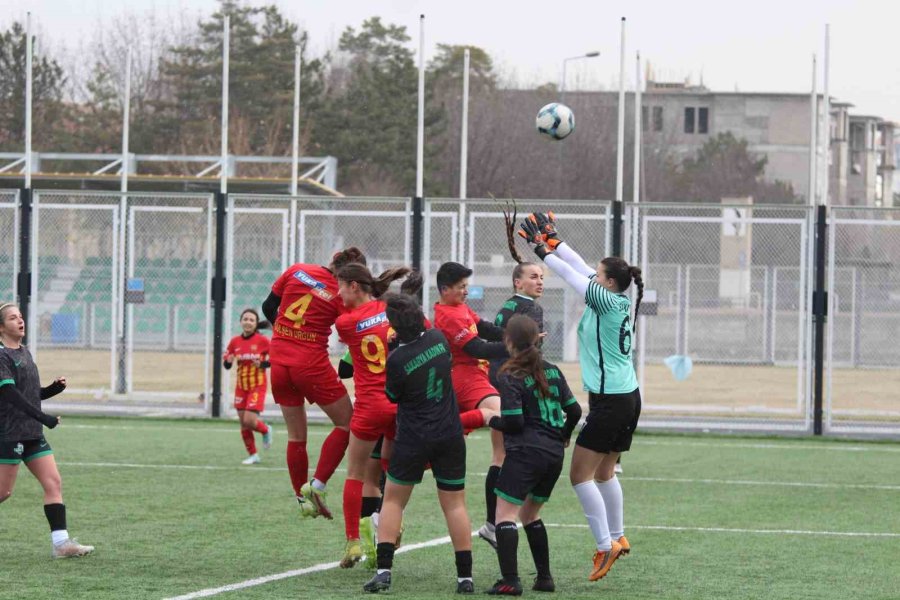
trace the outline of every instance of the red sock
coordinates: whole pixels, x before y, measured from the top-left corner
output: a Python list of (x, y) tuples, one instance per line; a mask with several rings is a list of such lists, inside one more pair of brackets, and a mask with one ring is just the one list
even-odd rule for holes
[(267, 434), (269, 430), (268, 426), (265, 422), (260, 419), (256, 421), (255, 431), (262, 434)]
[(477, 429), (484, 426), (484, 417), (481, 411), (477, 409), (472, 409), (474, 410), (467, 411), (460, 414), (460, 418), (463, 428), (468, 430)]
[(335, 427), (322, 444), (320, 455), (316, 468), (314, 478), (323, 483), (327, 483), (341, 462), (348, 446), (350, 434), (348, 431)]
[(241, 434), (245, 447), (247, 451), (250, 455), (256, 454), (257, 450), (256, 449), (255, 441), (252, 430), (241, 428)]
[(308, 456), (306, 448), (306, 441), (289, 441), (287, 443), (286, 457), (289, 473), (295, 494), (299, 496), (302, 485), (306, 483), (308, 479)]
[(345, 523), (345, 531), (347, 539), (359, 539), (359, 526), (360, 514), (362, 506), (362, 496), (363, 482), (360, 480), (350, 479), (346, 479), (343, 490), (343, 508)]

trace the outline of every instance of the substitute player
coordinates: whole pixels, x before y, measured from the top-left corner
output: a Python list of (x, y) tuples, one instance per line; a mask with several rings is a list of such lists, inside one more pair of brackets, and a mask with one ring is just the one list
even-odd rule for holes
[(629, 450), (641, 411), (641, 398), (632, 360), (631, 302), (625, 293), (633, 281), (637, 288), (635, 316), (639, 309), (644, 287), (640, 269), (617, 257), (605, 257), (594, 271), (578, 254), (558, 237), (554, 220), (542, 214), (531, 214), (521, 225), (522, 234), (545, 264), (585, 298), (586, 308), (578, 328), (581, 369), (584, 389), (589, 392), (590, 413), (577, 439), (570, 471), (570, 478), (596, 542), (596, 548), (589, 580), (594, 581), (603, 578), (619, 556), (630, 552), (630, 546), (624, 535), (622, 490), (614, 471), (619, 454)]
[[(299, 263), (290, 267), (277, 279), (262, 306), (264, 315), (273, 325), (273, 337), (270, 344), (271, 356), (272, 390), (275, 401), (281, 408), (288, 434), (286, 458), (292, 484), (303, 516), (322, 516), (331, 520), (332, 515), (326, 504), (326, 484), (342, 460), (348, 444), (352, 406), (346, 390), (329, 359), (328, 340), (332, 325), (344, 309), (334, 274), (336, 270), (350, 263), (365, 263), (365, 256), (358, 248), (352, 247), (335, 253), (329, 267)], [(305, 401), (319, 405), (335, 426), (323, 442), (313, 481), (308, 482), (307, 426)]]
[(539, 347), (539, 328), (533, 319), (518, 314), (509, 320), (505, 332), (505, 341), (511, 356), (498, 372), (498, 384), (501, 395), (501, 416), (491, 418), (490, 427), (503, 433), (506, 454), (497, 482), (497, 518), (496, 533), (499, 560), (502, 577), (487, 593), (495, 595), (521, 595), (522, 589), (517, 566), (518, 530), (516, 524), (517, 517), (522, 523), (529, 543), (537, 573), (532, 590), (550, 592), (556, 589), (550, 570), (548, 538), (539, 511), (548, 500), (562, 470), (565, 448), (582, 412), (559, 368), (543, 359)]
[[(440, 301), (434, 305), (434, 326), (442, 331), (449, 342), (453, 361), (452, 380), (459, 407), (462, 424), (466, 432), (483, 426), (500, 410), (500, 398), (488, 375), (488, 359), (504, 359), (509, 355), (502, 341), (503, 330), (479, 317), (466, 303), (468, 292), (468, 280), (473, 271), (458, 263), (448, 262), (441, 265), (437, 273), (437, 285), (440, 295)], [(494, 532), (496, 497), (493, 492), (504, 454), (502, 435), (499, 431), (491, 431), (492, 453), (491, 462), (485, 482), (486, 522), (478, 531), (478, 535), (496, 547)]]
[(395, 432), (396, 405), (389, 402), (385, 394), (385, 368), (389, 343), (393, 334), (385, 314), (386, 304), (378, 298), (386, 292), (391, 282), (406, 276), (411, 270), (406, 267), (389, 269), (375, 279), (366, 267), (360, 264), (348, 264), (337, 272), (339, 293), (348, 311), (337, 319), (335, 325), (341, 341), (347, 345), (352, 358), (355, 398), (353, 414), (350, 424), (347, 475), (344, 486), (343, 509), (347, 542), (344, 555), (340, 563), (341, 568), (352, 568), (363, 556), (359, 530), (364, 481), (371, 454), (379, 438), (383, 436), (382, 457), (389, 457)]
[(0, 305), (0, 417), (0, 504), (12, 495), (20, 463), (24, 463), (43, 488), (44, 513), (50, 526), (53, 558), (63, 558), (83, 556), (94, 551), (94, 546), (83, 545), (70, 538), (67, 529), (66, 510), (61, 493), (61, 478), (50, 446), (43, 435), (41, 424), (54, 428), (59, 419), (41, 412), (41, 401), (61, 393), (66, 388), (66, 377), (59, 377), (47, 387), (41, 388), (38, 370), (29, 351), (22, 343), (25, 336), (25, 325), (21, 312), (14, 303)]
[(258, 313), (253, 308), (247, 308), (241, 314), (240, 321), (242, 333), (230, 340), (223, 357), (223, 366), (228, 371), (236, 360), (238, 364), (236, 376), (235, 405), (241, 426), (241, 434), (248, 456), (242, 463), (248, 465), (260, 463), (253, 432), (259, 432), (263, 437), (263, 445), (266, 450), (271, 448), (273, 433), (271, 426), (267, 425), (259, 416), (264, 410), (267, 386), (266, 371), (270, 366), (269, 357), (269, 339), (258, 331), (269, 326), (267, 321), (260, 323)]
[(394, 553), (401, 525), (402, 513), (410, 498), (414, 485), (421, 482), (426, 465), (430, 463), (438, 490), (438, 495), (454, 549), (457, 574), (457, 593), (473, 593), (470, 522), (465, 503), (466, 449), (451, 379), (451, 349), (445, 336), (438, 329), (424, 329), (424, 316), (415, 298), (407, 295), (389, 295), (386, 299), (386, 315), (400, 342), (399, 347), (391, 351), (386, 364), (387, 375), (386, 392), (390, 401), (397, 404), (397, 434), (388, 470), (388, 476), (378, 529), (377, 572), (363, 587), (368, 593), (390, 589)]

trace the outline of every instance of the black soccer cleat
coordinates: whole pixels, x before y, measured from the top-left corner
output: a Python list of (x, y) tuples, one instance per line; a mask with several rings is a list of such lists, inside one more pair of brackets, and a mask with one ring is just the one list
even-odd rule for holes
[(458, 594), (473, 594), (475, 590), (474, 589), (474, 585), (472, 579), (465, 579), (458, 582), (456, 592)]
[(485, 593), (489, 595), (502, 595), (521, 596), (523, 592), (520, 580), (517, 578), (514, 580), (508, 581), (504, 579), (501, 579), (496, 582), (493, 587), (486, 591)]
[(391, 585), (391, 573), (388, 571), (380, 573), (376, 573), (369, 581), (364, 584), (363, 588), (364, 592), (375, 593), (389, 590)]
[(547, 577), (541, 577), (539, 576), (535, 578), (532, 588), (533, 591), (548, 592), (555, 592), (555, 584), (553, 578), (549, 576)]

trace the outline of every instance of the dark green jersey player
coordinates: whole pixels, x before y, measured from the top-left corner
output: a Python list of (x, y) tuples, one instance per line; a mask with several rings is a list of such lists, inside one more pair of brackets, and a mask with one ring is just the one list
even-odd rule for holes
[[(533, 319), (536, 323), (540, 332), (544, 332), (543, 315), (543, 309), (537, 301), (543, 294), (543, 270), (540, 265), (528, 262), (521, 262), (513, 269), (512, 280), (515, 294), (506, 301), (496, 315), (494, 322), (498, 327), (504, 328), (511, 318), (517, 314), (523, 314)], [(489, 377), (491, 384), (497, 387), (497, 372), (506, 359), (490, 360)]]
[(518, 532), (515, 522), (517, 517), (522, 521), (533, 556), (537, 574), (533, 589), (541, 591), (553, 591), (554, 585), (549, 566), (549, 550), (546, 532), (539, 516), (540, 509), (549, 498), (562, 469), (565, 448), (582, 411), (559, 368), (542, 359), (539, 347), (539, 332), (535, 321), (523, 315), (516, 315), (509, 320), (504, 339), (511, 356), (497, 375), (501, 397), (501, 416), (491, 418), (490, 427), (503, 432), (506, 454), (495, 488), (497, 498), (496, 535), (498, 555), (502, 577), (487, 593), (518, 596), (522, 591), (517, 565)]
[(378, 527), (377, 572), (363, 587), (366, 592), (375, 592), (390, 589), (393, 557), (403, 511), (411, 495), (412, 486), (420, 482), (429, 462), (437, 484), (438, 494), (454, 547), (457, 571), (457, 592), (473, 593), (470, 521), (465, 504), (466, 449), (451, 374), (452, 357), (447, 339), (439, 329), (425, 329), (425, 318), (415, 298), (404, 294), (385, 296), (386, 316), (397, 334), (399, 346), (391, 351), (386, 362), (386, 380), (385, 389), (388, 399), (398, 405), (396, 437), (390, 460)]

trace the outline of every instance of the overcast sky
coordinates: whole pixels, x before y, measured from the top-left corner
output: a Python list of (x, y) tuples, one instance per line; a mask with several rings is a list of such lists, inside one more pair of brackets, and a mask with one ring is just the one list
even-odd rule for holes
[[(248, 0), (253, 5), (273, 3), (309, 31), (315, 54), (331, 48), (346, 25), (357, 27), (366, 17), (378, 15), (388, 22), (406, 26), (418, 49), (418, 15), (426, 14), (426, 57), (432, 56), (436, 43), (476, 45), (489, 51), (505, 74), (513, 75), (521, 85), (558, 81), (563, 59), (599, 49), (601, 57), (568, 63), (567, 89), (613, 87), (618, 78), (620, 17), (627, 17), (628, 79), (633, 82), (635, 50), (651, 63), (658, 79), (699, 81), (716, 91), (808, 92), (811, 84), (811, 55), (819, 54), (821, 87), (825, 23), (831, 23), (831, 95), (856, 106), (854, 112), (900, 121), (900, 3), (896, 0), (750, 0), (745, 2), (688, 0), (581, 0), (564, 2), (496, 0)], [(4, 29), (30, 9), (37, 26), (51, 38), (51, 46), (73, 48), (90, 39), (98, 26), (128, 12), (143, 13), (151, 10), (168, 19), (187, 18), (189, 22), (211, 13), (218, 4), (211, 0), (1, 0), (0, 25)]]

